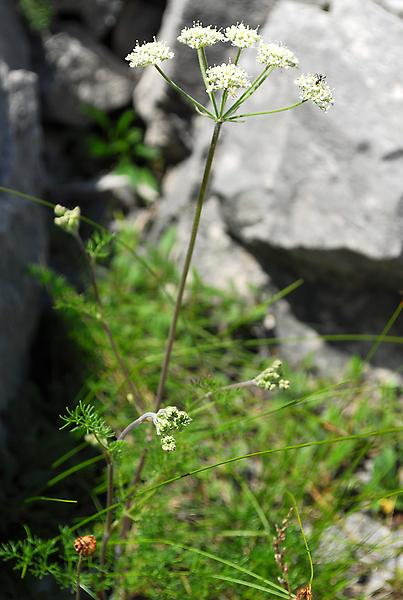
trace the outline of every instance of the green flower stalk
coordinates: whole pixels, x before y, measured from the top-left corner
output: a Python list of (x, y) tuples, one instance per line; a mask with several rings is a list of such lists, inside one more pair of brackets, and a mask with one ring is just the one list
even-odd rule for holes
[[(169, 77), (161, 68), (161, 63), (174, 57), (174, 53), (169, 48), (166, 43), (155, 40), (141, 45), (137, 42), (133, 50), (126, 58), (131, 67), (142, 67), (153, 65), (169, 85), (186, 99), (194, 108), (197, 113), (216, 122), (214, 129), (201, 182), (192, 225), (167, 342), (156, 397), (156, 412), (160, 408), (164, 393), (176, 331), (177, 322), (197, 236), (204, 201), (209, 181), (213, 161), (222, 125), (227, 122), (234, 123), (249, 117), (287, 111), (298, 107), (310, 100), (316, 104), (323, 110), (327, 110), (333, 103), (332, 91), (324, 82), (324, 76), (303, 75), (295, 81), (300, 91), (300, 99), (288, 106), (254, 113), (237, 113), (241, 105), (253, 95), (276, 69), (298, 68), (299, 60), (283, 43), (265, 43), (256, 29), (242, 23), (226, 27), (224, 32), (211, 25), (205, 26), (199, 22), (194, 22), (192, 26), (183, 28), (177, 40), (196, 51), (202, 78), (212, 107), (205, 106), (196, 100)], [(209, 66), (205, 49), (221, 42), (228, 42), (237, 49), (234, 63), (229, 61), (220, 65)], [(262, 72), (251, 82), (245, 70), (239, 66), (242, 50), (257, 47), (256, 61), (263, 66)], [(226, 108), (228, 97), (236, 98), (231, 106)], [(281, 387), (287, 387), (287, 380), (281, 380)], [(273, 381), (266, 385), (275, 385)]]

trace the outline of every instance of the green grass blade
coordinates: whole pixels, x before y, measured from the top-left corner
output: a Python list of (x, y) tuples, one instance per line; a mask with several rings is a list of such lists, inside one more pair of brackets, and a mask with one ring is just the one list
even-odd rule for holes
[[(391, 435), (403, 432), (403, 427), (396, 427), (379, 430), (371, 431), (364, 433), (353, 434), (345, 436), (340, 436), (328, 439), (300, 443), (298, 444), (254, 452), (224, 460), (219, 462), (192, 470), (173, 477), (139, 491), (136, 495), (138, 496), (173, 483), (187, 477), (195, 475), (229, 464), (243, 460), (260, 456), (266, 456), (274, 453), (291, 451), (309, 447), (317, 447), (350, 441), (366, 439), (373, 437), (378, 437), (386, 435)], [(134, 491), (129, 490), (128, 495)]]
[(42, 496), (32, 496), (34, 497), (30, 497), (25, 500), (25, 503), (30, 503), (40, 501), (54, 502), (67, 503), (78, 503), (78, 501), (77, 500), (67, 499), (57, 498)]
[(373, 345), (367, 355), (365, 360), (368, 362), (371, 360), (381, 344), (385, 341), (385, 337), (390, 330), (393, 325), (397, 320), (403, 308), (403, 301), (401, 301), (397, 307), (388, 321), (385, 326), (381, 333), (377, 337)]
[[(284, 590), (283, 594), (277, 591), (269, 589), (254, 583), (245, 581), (246, 580), (241, 580), (234, 578), (225, 576), (211, 575), (212, 578), (233, 583), (255, 589), (257, 590), (266, 592), (274, 596), (289, 599), (290, 595)], [(295, 598), (295, 594), (290, 597)]]
[(285, 593), (285, 598), (288, 598), (288, 593), (279, 585), (251, 571), (232, 562), (222, 558), (214, 554), (192, 547), (173, 542), (169, 540), (161, 539), (138, 538), (136, 542), (140, 544), (142, 543), (147, 544), (163, 544), (179, 548), (189, 552), (191, 552), (223, 564), (263, 582), (275, 589)]
[(298, 523), (304, 543), (306, 550), (310, 566), (310, 574), (309, 585), (312, 586), (314, 575), (314, 570), (311, 552), (308, 543), (307, 538), (305, 533), (300, 515), (295, 497), (291, 492), (287, 492), (287, 493), (291, 499)]
[(75, 473), (92, 465), (101, 460), (104, 460), (104, 457), (101, 455), (86, 460), (64, 471), (58, 475), (49, 480), (46, 487), (51, 487), (66, 478)]
[(83, 443), (77, 446), (54, 461), (51, 466), (53, 470), (74, 456), (78, 453), (83, 449), (88, 446), (87, 442), (83, 442)]

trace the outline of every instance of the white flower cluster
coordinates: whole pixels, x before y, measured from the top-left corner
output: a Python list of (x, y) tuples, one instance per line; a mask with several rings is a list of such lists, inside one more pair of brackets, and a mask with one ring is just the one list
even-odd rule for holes
[(79, 227), (81, 213), (79, 205), (72, 209), (68, 209), (61, 205), (57, 204), (54, 208), (54, 215), (55, 213), (54, 223), (62, 229), (68, 233), (77, 234)]
[(173, 58), (174, 54), (166, 44), (164, 41), (156, 41), (155, 37), (153, 42), (145, 43), (141, 45), (137, 42), (131, 53), (126, 56), (126, 60), (129, 61), (129, 65), (131, 68), (140, 67), (145, 67), (149, 65), (155, 65)]
[(290, 386), (290, 382), (282, 377), (282, 362), (279, 360), (275, 360), (271, 366), (256, 376), (254, 379), (255, 384), (259, 387), (268, 391), (272, 391), (278, 387), (280, 389), (288, 389)]
[(257, 29), (253, 29), (248, 26), (241, 23), (236, 23), (238, 24), (225, 28), (225, 36), (227, 40), (231, 42), (232, 45), (239, 48), (243, 48), (254, 47), (260, 40), (261, 36), (258, 34)]
[(207, 86), (206, 91), (209, 93), (220, 90), (226, 90), (230, 96), (235, 96), (238, 89), (242, 88), (246, 88), (250, 86), (247, 73), (240, 67), (232, 63), (223, 63), (223, 64), (211, 67), (206, 72)]
[(204, 26), (199, 22), (194, 22), (192, 27), (185, 27), (181, 32), (180, 36), (177, 37), (178, 41), (194, 49), (198, 49), (213, 45), (221, 41), (226, 41), (224, 34), (215, 27), (211, 26)]
[(310, 100), (314, 102), (321, 110), (326, 111), (334, 104), (334, 101), (331, 88), (325, 83), (325, 76), (318, 74), (302, 74), (295, 82), (300, 89), (300, 99), (304, 101)]
[(282, 44), (271, 43), (267, 44), (261, 42), (258, 48), (257, 62), (271, 67), (288, 69), (289, 68), (298, 67), (299, 61), (292, 51)]
[(191, 419), (185, 411), (180, 411), (174, 406), (170, 406), (159, 410), (154, 421), (155, 428), (156, 426), (157, 435), (161, 436), (161, 446), (164, 451), (171, 452), (176, 450), (176, 445), (175, 438), (171, 435), (166, 435), (175, 430), (179, 431), (191, 423)]

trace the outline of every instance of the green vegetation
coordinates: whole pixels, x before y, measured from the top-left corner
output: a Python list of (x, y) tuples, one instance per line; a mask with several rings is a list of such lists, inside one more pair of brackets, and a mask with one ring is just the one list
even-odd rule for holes
[[(251, 333), (275, 298), (256, 297), (254, 304), (204, 284), (195, 272), (189, 285), (180, 317), (164, 405), (175, 405), (188, 412), (193, 421), (178, 437), (177, 452), (164, 453), (151, 423), (144, 423), (128, 435), (124, 443), (114, 441), (110, 431), (120, 432), (139, 415), (134, 404), (141, 403), (141, 412), (151, 411), (179, 276), (170, 255), (174, 240), (173, 231), (167, 233), (157, 248), (138, 248), (133, 231), (124, 231), (116, 237), (97, 235), (87, 244), (96, 268), (102, 315), (92, 293), (79, 294), (60, 277), (46, 270), (37, 274), (54, 296), (56, 309), (64, 314), (71, 334), (83, 350), (90, 373), (77, 399), (56, 427), (72, 426), (78, 450), (61, 458), (51, 472), (47, 488), (32, 502), (46, 502), (50, 515), (56, 500), (75, 508), (74, 518), (49, 540), (40, 540), (26, 527), (26, 539), (4, 545), (0, 555), (11, 561), (22, 577), (28, 572), (39, 578), (51, 574), (61, 587), (76, 589), (77, 557), (73, 547), (74, 537), (94, 534), (99, 542), (96, 554), (82, 559), (80, 581), (83, 597), (102, 598), (104, 589), (121, 590), (120, 598), (129, 598), (132, 592), (151, 600), (164, 598), (231, 599), (289, 598), (279, 565), (287, 563), (289, 585), (294, 595), (311, 577), (309, 557), (299, 523), (300, 516), (314, 564), (313, 597), (323, 600), (346, 599), (344, 589), (360, 569), (354, 544), (341, 556), (324, 556), (320, 541), (328, 527), (342, 523), (347, 515), (363, 510), (382, 521), (403, 509), (399, 494), (399, 429), (401, 425), (400, 390), (393, 386), (370, 383), (363, 377), (362, 363), (356, 357), (341, 383), (319, 378), (307, 367), (295, 372), (283, 367), (292, 387), (270, 393), (256, 387), (222, 390), (227, 385), (251, 380), (276, 358), (276, 340), (255, 339)], [(89, 497), (65, 497), (65, 486), (71, 476), (78, 473), (85, 478), (91, 465), (100, 465), (112, 455), (117, 475), (112, 508), (112, 534), (103, 567), (99, 558), (105, 518), (106, 479), (103, 469), (94, 475)], [(105, 318), (120, 352), (113, 351), (103, 325)], [(131, 391), (117, 355), (129, 371), (138, 399)], [(274, 560), (273, 537), (285, 556)], [(90, 500), (94, 511), (82, 514)], [(285, 518), (283, 537), (278, 533)]]
[(41, 32), (49, 28), (53, 15), (53, 8), (50, 0), (19, 0), (20, 9), (25, 19), (32, 30)]
[(153, 169), (160, 153), (155, 149), (145, 144), (143, 140), (144, 134), (141, 128), (136, 125), (136, 113), (131, 109), (126, 110), (115, 119), (104, 112), (94, 107), (86, 107), (85, 111), (96, 123), (98, 131), (88, 136), (87, 141), (88, 151), (93, 159), (108, 161), (111, 165), (114, 173), (127, 176), (133, 189), (146, 200), (153, 199), (158, 188), (158, 183), (153, 173)]

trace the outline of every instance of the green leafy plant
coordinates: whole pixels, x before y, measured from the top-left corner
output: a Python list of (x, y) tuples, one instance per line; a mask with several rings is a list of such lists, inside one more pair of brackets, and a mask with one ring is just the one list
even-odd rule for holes
[(86, 111), (97, 124), (99, 131), (87, 137), (87, 144), (90, 155), (97, 159), (105, 159), (111, 162), (114, 173), (127, 176), (134, 190), (146, 200), (154, 200), (159, 187), (158, 182), (153, 172), (152, 168), (160, 156), (158, 150), (145, 144), (143, 140), (143, 131), (136, 123), (136, 116), (133, 110), (126, 110), (115, 120), (104, 112), (94, 107), (87, 107)]
[[(160, 63), (174, 56), (165, 43), (156, 41), (134, 48), (128, 59), (132, 67), (154, 65), (167, 83), (189, 101), (198, 113), (214, 122), (183, 267), (179, 274), (168, 254), (173, 239), (169, 233), (158, 248), (138, 250), (132, 231), (123, 231), (112, 239), (99, 225), (87, 245), (80, 236), (81, 209), (55, 206), (55, 224), (75, 239), (87, 279), (87, 292), (80, 293), (42, 269), (41, 278), (54, 290), (58, 309), (76, 313), (74, 335), (93, 352), (94, 372), (89, 376), (74, 409), (69, 407), (63, 421), (93, 449), (93, 457), (80, 459), (81, 448), (56, 462), (64, 467), (50, 478), (46, 487), (56, 490), (68, 477), (104, 460), (107, 475), (96, 481), (91, 494), (95, 512), (78, 518), (46, 544), (40, 574), (51, 573), (62, 588), (68, 586), (80, 600), (82, 589), (93, 598), (118, 597), (123, 600), (134, 594), (153, 598), (195, 597), (199, 599), (277, 597), (285, 599), (308, 600), (314, 593), (324, 600), (341, 598), (350, 576), (351, 560), (343, 559), (331, 570), (313, 564), (324, 530), (343, 516), (369, 505), (375, 511), (378, 493), (398, 496), (400, 491), (378, 466), (374, 470), (377, 491), (367, 494), (358, 478), (350, 485), (363, 459), (373, 453), (385, 453), (391, 466), (394, 461), (387, 444), (402, 432), (395, 405), (368, 408), (373, 389), (361, 381), (359, 368), (339, 384), (313, 378), (309, 370), (293, 373), (266, 349), (279, 340), (247, 338), (241, 333), (263, 317), (265, 308), (303, 283), (293, 282), (274, 297), (264, 298), (253, 307), (227, 293), (204, 285), (199, 277), (188, 278), (212, 164), (222, 127), (245, 119), (295, 109), (310, 100), (326, 111), (334, 101), (323, 75), (304, 74), (297, 81), (301, 101), (282, 108), (256, 113), (238, 113), (241, 106), (277, 68), (296, 68), (299, 60), (284, 45), (260, 43), (256, 57), (263, 71), (251, 82), (239, 63), (243, 51), (261, 41), (258, 32), (240, 23), (223, 31), (197, 24), (182, 31), (178, 39), (195, 50), (211, 107), (202, 105), (178, 86), (160, 69)], [(43, 541), (30, 537), (27, 541), (7, 544), (0, 553), (23, 573), (38, 574), (35, 556)], [(234, 62), (209, 68), (205, 48), (219, 42), (229, 42), (237, 48)], [(300, 515), (309, 516), (311, 527), (309, 546)], [(297, 517), (298, 528), (288, 520), (289, 499)], [(100, 277), (99, 261), (108, 258), (109, 270)], [(127, 157), (127, 143), (121, 154), (119, 143), (111, 155)], [(186, 427), (177, 449), (175, 436)], [(120, 127), (128, 132), (128, 117)], [(282, 581), (277, 580), (277, 568), (281, 569)], [(56, 546), (58, 562), (52, 560)]]
[(53, 9), (51, 0), (18, 0), (20, 9), (29, 26), (35, 31), (39, 31), (40, 32), (48, 29), (51, 23), (53, 16)]

